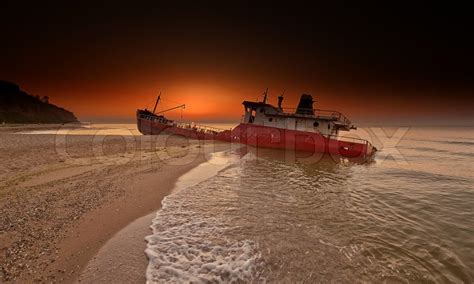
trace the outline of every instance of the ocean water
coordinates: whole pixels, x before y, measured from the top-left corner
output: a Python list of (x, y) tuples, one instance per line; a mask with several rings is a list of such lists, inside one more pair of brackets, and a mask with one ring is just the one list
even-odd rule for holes
[(147, 271), (148, 282), (277, 282), (346, 282), (373, 282), (473, 283), (474, 276), (474, 128), (440, 128), (376, 129), (365, 131), (380, 150), (371, 162), (363, 163), (326, 157), (321, 159), (299, 159), (280, 151), (247, 148), (216, 154), (210, 162), (182, 177), (171, 195), (166, 198), (152, 225), (153, 234), (147, 237), (148, 245), (146, 252), (150, 260)]
[[(129, 123), (123, 124), (117, 123), (113, 124), (109, 123), (91, 123), (89, 124), (85, 124), (80, 127), (72, 128), (71, 125), (65, 124), (62, 128), (58, 129), (42, 129), (30, 130), (18, 132), (20, 134), (38, 134), (45, 135), (43, 134), (54, 135), (87, 135), (92, 136), (96, 135), (101, 136), (139, 136), (143, 135), (139, 132), (135, 123)], [(199, 125), (203, 125), (225, 130), (231, 129), (238, 125), (238, 123), (207, 123), (198, 123)]]

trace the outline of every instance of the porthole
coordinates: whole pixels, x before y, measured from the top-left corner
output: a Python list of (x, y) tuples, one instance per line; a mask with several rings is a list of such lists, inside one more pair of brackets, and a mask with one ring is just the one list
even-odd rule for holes
[(264, 111), (264, 109), (262, 107), (259, 111), (261, 112), (259, 113), (263, 113)]
[(315, 121), (313, 124), (314, 127), (318, 127), (319, 126), (319, 122)]
[(271, 122), (273, 121), (273, 118), (270, 118), (268, 119), (270, 123)]

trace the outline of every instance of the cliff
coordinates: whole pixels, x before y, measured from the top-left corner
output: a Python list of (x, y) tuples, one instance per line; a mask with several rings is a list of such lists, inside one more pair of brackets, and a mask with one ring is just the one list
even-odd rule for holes
[(0, 123), (4, 122), (7, 123), (61, 123), (78, 122), (76, 116), (71, 112), (55, 105), (49, 103), (49, 98), (47, 97), (32, 96), (21, 90), (18, 85), (10, 82), (0, 80)]

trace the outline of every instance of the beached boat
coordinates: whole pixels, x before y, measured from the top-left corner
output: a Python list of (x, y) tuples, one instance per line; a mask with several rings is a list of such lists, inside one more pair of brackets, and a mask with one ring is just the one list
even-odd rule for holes
[(183, 105), (160, 112), (155, 112), (160, 96), (157, 100), (153, 111), (137, 109), (137, 128), (144, 135), (157, 135), (163, 133), (179, 135), (195, 139), (217, 140), (235, 143), (245, 144), (258, 147), (333, 154), (353, 158), (366, 158), (372, 156), (377, 150), (371, 143), (366, 140), (338, 135), (340, 131), (349, 131), (356, 128), (343, 114), (337, 111), (322, 110), (313, 108), (313, 99), (311, 95), (303, 94), (296, 109), (282, 108), (283, 96), (278, 96), (278, 103), (276, 107), (267, 102), (267, 94), (266, 91), (262, 102), (243, 101), (244, 113), (241, 123), (231, 130), (224, 130), (192, 123), (183, 123), (168, 119), (162, 114), (169, 110), (184, 107)]

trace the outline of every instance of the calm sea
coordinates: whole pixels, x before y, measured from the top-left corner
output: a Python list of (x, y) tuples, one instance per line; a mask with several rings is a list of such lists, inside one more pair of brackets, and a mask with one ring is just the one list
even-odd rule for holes
[[(175, 281), (202, 281), (335, 282), (408, 282), (473, 283), (474, 277), (474, 128), (435, 128), (371, 129), (361, 131), (369, 135), (380, 149), (372, 162), (334, 161), (330, 158), (296, 161), (283, 152), (251, 149), (215, 154), (209, 169), (204, 165), (180, 179), (174, 192), (166, 198), (152, 225), (153, 235), (147, 237), (148, 244), (147, 255), (151, 258), (146, 276), (150, 282)], [(199, 174), (199, 170), (207, 171), (208, 175)]]

